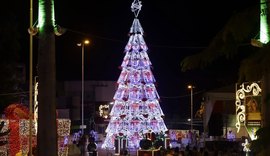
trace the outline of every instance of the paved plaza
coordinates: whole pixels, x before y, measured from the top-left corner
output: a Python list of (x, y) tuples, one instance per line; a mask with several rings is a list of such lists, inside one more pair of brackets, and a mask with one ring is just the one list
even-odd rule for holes
[[(97, 152), (98, 150), (98, 156), (114, 156), (115, 155), (115, 151), (111, 150), (109, 150), (98, 148)], [(137, 154), (136, 155), (136, 150), (130, 150), (129, 152), (129, 156), (136, 156)], [(91, 156), (90, 154), (89, 156)]]

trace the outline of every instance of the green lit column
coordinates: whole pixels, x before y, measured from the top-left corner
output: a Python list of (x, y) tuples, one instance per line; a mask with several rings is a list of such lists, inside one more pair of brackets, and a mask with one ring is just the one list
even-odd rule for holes
[(269, 18), (268, 20), (269, 9), (268, 4), (269, 6), (269, 1), (267, 0), (261, 0), (260, 11), (260, 42), (264, 44), (267, 44), (269, 41)]

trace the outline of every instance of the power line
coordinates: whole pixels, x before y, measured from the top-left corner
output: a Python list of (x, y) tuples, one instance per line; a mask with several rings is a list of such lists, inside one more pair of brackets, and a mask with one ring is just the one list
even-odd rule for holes
[(124, 43), (126, 42), (116, 39), (114, 39), (106, 37), (95, 35), (89, 34), (79, 31), (67, 28), (63, 28), (67, 31), (72, 32), (80, 35), (87, 36), (91, 36), (93, 38), (98, 38), (99, 39), (112, 41), (117, 42)]
[[(77, 34), (84, 36), (91, 36), (91, 38), (95, 38), (108, 41), (116, 42), (124, 44), (126, 44), (126, 41), (121, 40), (113, 38), (107, 37), (96, 35), (86, 33), (76, 30), (75, 30), (68, 28), (64, 28), (60, 27), (66, 31), (67, 31)], [(208, 47), (209, 46), (183, 46), (167, 45), (160, 45), (150, 44), (146, 44), (149, 46), (158, 48), (162, 48), (177, 49), (204, 49)], [(251, 44), (249, 43), (243, 43), (239, 44), (239, 46), (246, 46)]]
[[(176, 99), (188, 97), (191, 95), (189, 94), (185, 94), (187, 95), (173, 96), (160, 96), (161, 98), (168, 99)], [(0, 96), (4, 96), (15, 95), (25, 94), (29, 93), (29, 91), (26, 91), (22, 92), (10, 93), (6, 93), (0, 94)], [(205, 91), (203, 89), (202, 91), (194, 92), (194, 96), (195, 95), (199, 94)]]
[[(190, 94), (185, 94), (187, 95), (173, 96), (160, 96), (161, 98), (168, 99), (178, 99), (183, 98), (190, 97)], [(196, 95), (204, 92), (206, 90), (203, 90), (195, 92), (194, 91), (193, 95)]]
[(13, 95), (26, 94), (30, 92), (28, 91), (24, 91), (26, 92), (22, 92), (10, 93), (6, 93), (0, 94), (0, 96), (6, 96)]
[[(66, 31), (67, 31), (77, 34), (85, 36), (91, 36), (93, 38), (97, 38), (103, 40), (111, 41), (125, 44), (127, 42), (125, 41), (124, 41), (117, 39), (101, 36), (97, 35), (89, 34), (76, 30), (75, 30), (68, 28), (62, 28)], [(148, 44), (148, 46), (162, 48), (180, 49), (203, 49), (208, 47), (206, 46), (182, 46), (166, 45), (158, 45)]]

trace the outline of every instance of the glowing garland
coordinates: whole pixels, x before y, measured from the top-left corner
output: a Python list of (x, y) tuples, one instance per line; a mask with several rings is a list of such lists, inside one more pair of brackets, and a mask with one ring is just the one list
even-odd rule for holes
[(245, 84), (247, 83), (242, 83), (239, 87), (241, 88), (236, 91), (236, 99), (235, 103), (236, 107), (236, 124), (237, 132), (239, 132), (242, 123), (245, 124), (246, 120), (246, 113), (244, 100), (246, 96), (247, 93), (252, 93), (253, 96), (258, 96), (261, 92), (262, 91), (258, 83), (257, 83), (254, 82), (249, 85)]
[(36, 82), (34, 88), (34, 121), (33, 122), (35, 123), (33, 123), (35, 126), (36, 131), (38, 126), (38, 124), (37, 126), (38, 112), (38, 82)]

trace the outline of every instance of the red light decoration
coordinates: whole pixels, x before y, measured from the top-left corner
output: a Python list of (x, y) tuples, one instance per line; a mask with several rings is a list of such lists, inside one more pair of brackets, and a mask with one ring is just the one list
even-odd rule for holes
[(10, 104), (5, 110), (5, 115), (8, 120), (9, 118), (9, 128), (11, 129), (9, 137), (9, 145), (10, 149), (9, 152), (11, 156), (15, 156), (20, 150), (20, 143), (19, 124), (19, 120), (22, 119), (29, 119), (29, 113), (28, 108), (20, 104)]

